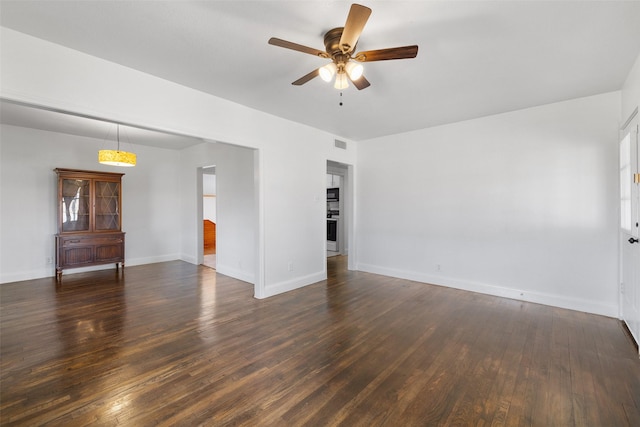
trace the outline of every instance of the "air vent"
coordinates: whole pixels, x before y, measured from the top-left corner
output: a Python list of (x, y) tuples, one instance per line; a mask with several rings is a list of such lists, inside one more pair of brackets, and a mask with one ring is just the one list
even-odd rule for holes
[(334, 139), (335, 144), (334, 144), (336, 148), (345, 149), (345, 151), (347, 147), (347, 143), (345, 141), (335, 140)]

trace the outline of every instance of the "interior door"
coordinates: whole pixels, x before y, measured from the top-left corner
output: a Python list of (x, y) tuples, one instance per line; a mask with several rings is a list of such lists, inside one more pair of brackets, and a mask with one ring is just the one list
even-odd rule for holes
[(639, 131), (637, 114), (623, 129), (620, 145), (620, 184), (621, 216), (620, 220), (621, 264), (621, 281), (620, 292), (622, 317), (631, 332), (637, 343), (640, 343), (640, 244), (639, 240), (640, 226), (640, 171), (638, 131)]

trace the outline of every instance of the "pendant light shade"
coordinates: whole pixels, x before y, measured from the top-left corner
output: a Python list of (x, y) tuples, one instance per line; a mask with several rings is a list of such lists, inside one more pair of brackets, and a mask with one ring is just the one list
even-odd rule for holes
[(136, 165), (137, 158), (135, 153), (127, 152), (116, 150), (99, 150), (98, 157), (99, 163), (108, 165), (126, 167), (132, 167)]
[(98, 156), (98, 160), (100, 164), (115, 166), (126, 167), (131, 167), (135, 166), (137, 161), (137, 157), (135, 153), (130, 152), (120, 151), (119, 124), (117, 126), (117, 144), (118, 142), (117, 150), (99, 150)]

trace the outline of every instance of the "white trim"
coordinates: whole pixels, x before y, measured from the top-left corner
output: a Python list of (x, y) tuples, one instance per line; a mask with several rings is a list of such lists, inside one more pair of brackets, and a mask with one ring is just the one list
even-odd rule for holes
[[(218, 264), (216, 264), (216, 272), (233, 278), (239, 280), (249, 283), (254, 284), (255, 278), (250, 274), (242, 270), (227, 266)], [(254, 287), (255, 290), (255, 284)]]
[(196, 167), (196, 214), (197, 218), (196, 235), (196, 264), (204, 264), (204, 232), (203, 228), (204, 212), (203, 214), (204, 206), (203, 199), (204, 183), (203, 185), (204, 166)]
[(264, 188), (264, 176), (263, 157), (259, 149), (254, 149), (254, 189), (256, 221), (256, 250), (254, 272), (254, 297), (259, 299), (266, 298), (265, 279), (265, 225)]
[(358, 264), (358, 270), (371, 273), (392, 277), (415, 281), (428, 284), (447, 287), (490, 295), (517, 300), (591, 313), (616, 318), (618, 314), (618, 306), (610, 305), (583, 299), (568, 297), (561, 295), (529, 291), (502, 287), (485, 283), (442, 276), (425, 274), (417, 272), (380, 267), (368, 264)]
[(638, 113), (638, 107), (636, 107), (621, 127), (620, 130), (622, 131), (626, 130), (626, 129)]
[(297, 277), (293, 279), (266, 287), (264, 294), (260, 297), (256, 295), (256, 298), (265, 298), (276, 295), (313, 284), (327, 279), (326, 271), (301, 277)]
[(179, 254), (171, 254), (173, 255), (168, 255), (149, 257), (136, 258), (132, 259), (125, 258), (125, 267), (143, 265), (164, 262), (179, 260), (183, 260)]
[[(55, 277), (56, 274), (54, 264), (43, 268), (4, 275), (0, 277), (0, 286), (6, 283), (10, 283), (28, 280), (34, 280)], [(194, 264), (193, 260), (182, 259), (179, 254), (173, 254), (163, 256), (149, 257), (130, 259), (125, 258), (125, 271), (128, 267), (180, 260)], [(115, 271), (115, 263), (108, 263), (99, 265), (87, 267), (70, 268), (63, 270), (63, 277), (72, 274), (112, 269)]]

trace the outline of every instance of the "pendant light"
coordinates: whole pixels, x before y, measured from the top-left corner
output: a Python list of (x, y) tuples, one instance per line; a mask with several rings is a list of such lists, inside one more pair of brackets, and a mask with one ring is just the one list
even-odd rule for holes
[(135, 153), (120, 151), (119, 124), (117, 124), (117, 150), (99, 150), (98, 157), (99, 163), (107, 165), (115, 166), (128, 167), (132, 167), (136, 165), (137, 158)]

